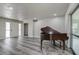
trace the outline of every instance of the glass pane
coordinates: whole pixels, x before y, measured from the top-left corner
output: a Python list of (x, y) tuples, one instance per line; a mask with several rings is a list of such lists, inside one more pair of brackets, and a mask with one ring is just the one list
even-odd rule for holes
[(72, 47), (75, 53), (79, 55), (79, 38), (78, 38), (74, 36), (72, 37), (73, 41), (72, 44), (73, 42)]
[(6, 38), (10, 38), (10, 22), (6, 22)]
[(10, 30), (10, 22), (6, 22), (6, 30)]
[[(79, 8), (77, 8), (77, 9), (72, 15), (72, 34), (74, 34), (72, 36), (72, 49), (73, 49), (75, 53), (79, 55), (79, 37), (76, 37), (79, 36)], [(77, 36), (73, 36), (74, 35), (76, 35)]]
[(19, 24), (19, 36), (21, 36), (21, 24)]
[(72, 33), (78, 35), (79, 35), (79, 7), (72, 16)]

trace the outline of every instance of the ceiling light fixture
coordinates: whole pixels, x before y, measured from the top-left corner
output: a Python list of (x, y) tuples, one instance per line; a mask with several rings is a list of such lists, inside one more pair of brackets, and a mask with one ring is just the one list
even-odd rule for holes
[(35, 17), (33, 20), (33, 22), (37, 22), (39, 20)]

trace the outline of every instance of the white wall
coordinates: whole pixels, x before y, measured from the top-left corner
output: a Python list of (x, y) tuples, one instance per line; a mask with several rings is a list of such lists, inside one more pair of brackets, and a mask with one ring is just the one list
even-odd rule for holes
[(54, 29), (60, 32), (64, 33), (65, 31), (65, 20), (64, 16), (62, 17), (58, 17), (45, 19), (39, 20), (39, 21), (35, 23), (35, 27), (36, 27), (35, 29), (35, 33), (36, 37), (40, 37), (40, 30), (42, 27), (49, 26)]
[(11, 22), (11, 27), (10, 25), (11, 29), (11, 37), (17, 37), (19, 32), (17, 31), (19, 30), (18, 23), (16, 22)]
[[(65, 19), (63, 15), (62, 17), (58, 17), (45, 19), (40, 19), (36, 22), (35, 23), (35, 31), (34, 32), (35, 32), (34, 36), (38, 38), (40, 38), (40, 35), (41, 31), (40, 30), (42, 27), (49, 26), (58, 31), (64, 33), (65, 31)], [(28, 31), (29, 32), (28, 35), (29, 37), (33, 37), (33, 24), (33, 20), (24, 20), (24, 22), (29, 24), (28, 28), (29, 26)]]
[(5, 24), (3, 19), (0, 19), (0, 39), (4, 39), (5, 37)]
[[(11, 37), (17, 37), (18, 35), (18, 24), (21, 23), (23, 27), (23, 23), (18, 21), (5, 18), (0, 18), (0, 39), (5, 39), (6, 38), (5, 33), (6, 35), (5, 30), (6, 32), (6, 27), (5, 23), (8, 22), (12, 23), (11, 24), (10, 26), (11, 28)], [(23, 30), (22, 29), (22, 31), (23, 31)], [(22, 34), (23, 36), (23, 33)]]

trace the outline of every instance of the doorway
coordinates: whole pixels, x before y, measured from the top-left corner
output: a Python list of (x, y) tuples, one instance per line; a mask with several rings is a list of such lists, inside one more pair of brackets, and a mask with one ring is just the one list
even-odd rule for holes
[(24, 36), (28, 36), (28, 23), (24, 23)]
[(6, 28), (6, 38), (10, 38), (10, 22), (5, 22)]

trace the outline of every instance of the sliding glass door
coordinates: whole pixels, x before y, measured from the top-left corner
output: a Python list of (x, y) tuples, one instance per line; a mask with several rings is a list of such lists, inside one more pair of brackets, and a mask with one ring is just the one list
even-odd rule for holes
[(21, 23), (19, 23), (19, 36), (21, 36)]
[(77, 7), (77, 8), (72, 15), (72, 48), (76, 55), (77, 53), (79, 56), (79, 7)]
[(10, 22), (6, 22), (6, 38), (10, 38)]

